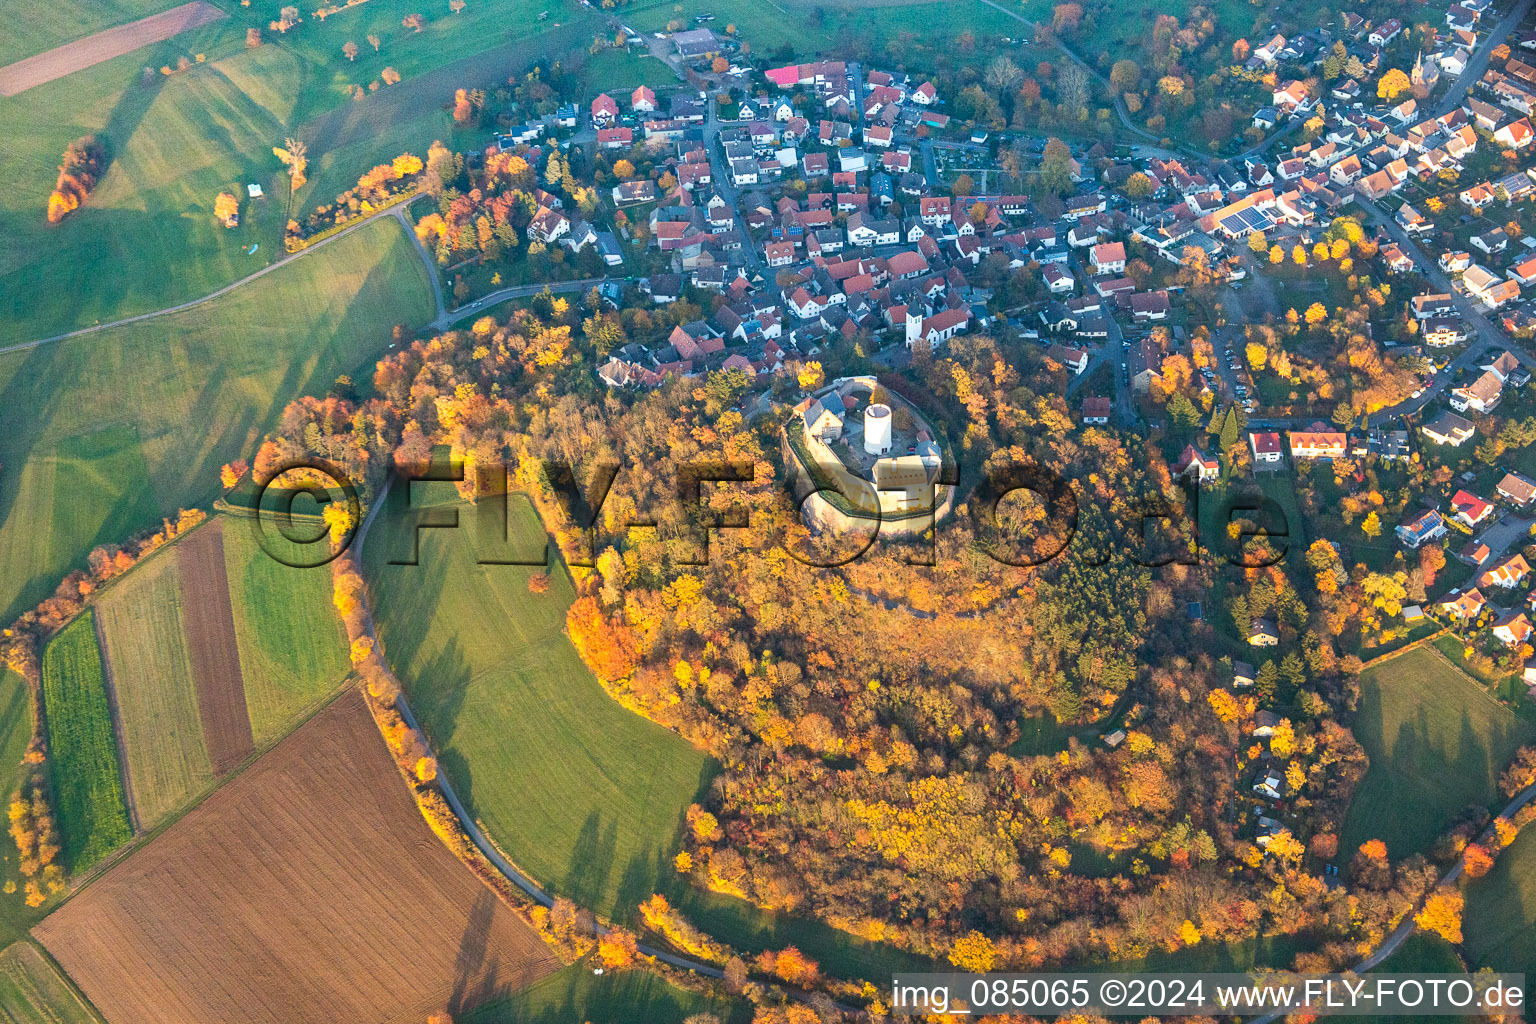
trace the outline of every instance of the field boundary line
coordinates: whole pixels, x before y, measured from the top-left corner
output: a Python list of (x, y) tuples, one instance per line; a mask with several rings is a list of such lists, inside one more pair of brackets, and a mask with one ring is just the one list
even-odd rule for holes
[(1445, 665), (1468, 681), (1482, 696), (1486, 701), (1507, 713), (1514, 713), (1509, 708), (1494, 697), (1488, 690), (1488, 686), (1459, 666), (1431, 643), (1430, 649), (1435, 657), (1442, 661)]
[(32, 936), (30, 930), (15, 944), (25, 944), (34, 949), (45, 963), (54, 970), (65, 987), (95, 1021), (104, 1023), (107, 1019), (78, 985), (73, 978), (42, 944)]
[(103, 681), (112, 721), (114, 740), (117, 746), (120, 772), (124, 789), (124, 800), (130, 826), (136, 835), (140, 829), (140, 821), (133, 792), (126, 739), (106, 635), (101, 614), (91, 616), (102, 663)]
[(264, 746), (258, 747), (241, 763), (199, 791), (182, 806), (168, 813), (151, 828), (134, 836), (131, 840), (112, 852), (83, 874), (44, 916), (49, 916), (105, 875), (111, 868), (154, 840), (200, 806), (215, 793), (242, 775), (264, 756), (340, 698), (350, 689), (354, 678), (349, 671), (334, 688), (321, 698), (315, 706), (294, 720), (291, 728)]
[[(1442, 627), (1435, 632), (1412, 641), (1397, 649), (1374, 657), (1361, 663), (1361, 671), (1409, 652), (1421, 646), (1433, 646), (1434, 641), (1451, 632), (1450, 627)], [(1435, 649), (1437, 653), (1444, 659), (1444, 654)]]

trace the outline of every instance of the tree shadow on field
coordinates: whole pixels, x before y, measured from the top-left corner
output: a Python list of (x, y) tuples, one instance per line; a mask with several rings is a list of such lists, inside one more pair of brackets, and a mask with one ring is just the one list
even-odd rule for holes
[[(51, 524), (15, 522), (10, 515), (17, 503), (23, 471), (28, 461), (38, 454), (45, 426), (52, 419), (61, 398), (57, 390), (38, 387), (38, 382), (48, 378), (48, 367), (57, 357), (44, 347), (27, 352), (23, 362), (0, 391), (0, 531), (20, 531), (31, 536), (47, 538)], [(9, 607), (0, 605), (0, 621), (10, 622), (26, 605), (40, 598), (53, 581), (19, 581), (18, 591)], [(4, 591), (0, 589), (0, 601), (5, 599)]]
[(571, 866), (565, 881), (564, 890), (575, 902), (587, 906), (604, 901), (608, 880), (613, 871), (617, 841), (617, 825), (612, 821), (604, 829), (600, 813), (592, 810), (587, 817), (579, 833), (570, 858)]
[(490, 932), (497, 904), (495, 896), (489, 891), (482, 888), (477, 895), (465, 926), (454, 965), (455, 979), (447, 1007), (450, 1014), (455, 1017), (494, 998), (498, 993), (499, 964), (493, 955), (488, 957)]
[(617, 900), (619, 909), (614, 918), (621, 920), (634, 913), (637, 906), (651, 895), (662, 891), (658, 888), (662, 866), (666, 859), (666, 851), (659, 846), (647, 851), (641, 851), (629, 859), (618, 883)]

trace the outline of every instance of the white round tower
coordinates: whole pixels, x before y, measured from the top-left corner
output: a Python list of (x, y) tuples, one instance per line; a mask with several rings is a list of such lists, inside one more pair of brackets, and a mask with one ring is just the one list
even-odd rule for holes
[(864, 449), (869, 454), (878, 456), (886, 454), (890, 451), (892, 443), (892, 411), (888, 405), (873, 402), (866, 408), (864, 416)]

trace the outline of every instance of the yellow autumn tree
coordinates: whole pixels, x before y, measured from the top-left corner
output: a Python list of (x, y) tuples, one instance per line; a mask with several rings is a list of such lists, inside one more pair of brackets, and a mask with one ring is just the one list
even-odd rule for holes
[(1407, 75), (1399, 69), (1391, 68), (1378, 81), (1377, 91), (1380, 99), (1391, 100), (1410, 87), (1411, 83)]
[(991, 970), (996, 961), (997, 951), (991, 939), (978, 931), (973, 931), (956, 940), (949, 953), (950, 962), (965, 971), (976, 973), (984, 973)]
[(1453, 943), (1461, 943), (1463, 939), (1461, 928), (1464, 898), (1460, 891), (1452, 888), (1439, 888), (1429, 896), (1424, 906), (1414, 917), (1415, 924), (1426, 930), (1439, 935), (1447, 941)]

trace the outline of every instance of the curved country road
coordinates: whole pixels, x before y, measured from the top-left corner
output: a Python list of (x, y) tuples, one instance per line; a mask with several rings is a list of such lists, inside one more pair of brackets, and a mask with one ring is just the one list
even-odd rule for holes
[[(483, 832), (460, 800), (446, 776), (440, 773), (437, 778), (440, 789), (470, 839), (489, 861), (511, 881), (542, 906), (548, 907), (553, 904), (553, 899), (507, 860)], [(642, 944), (637, 947), (641, 953), (678, 968), (716, 979), (723, 977), (722, 970), (710, 964), (679, 956)], [(370, 510), (353, 541), (352, 558), (361, 569), (364, 542), (376, 516), (386, 503), (385, 499), (393, 480), (391, 476), (376, 497)], [(426, 734), (421, 730), (402, 691), (395, 705), (405, 722), (425, 739)], [(367, 635), (378, 642), (370, 607), (365, 599), (360, 607)]]
[[(1403, 919), (1376, 950), (1349, 969), (1356, 973), (1363, 973), (1374, 969), (1391, 956), (1407, 938), (1417, 931), (1412, 912), (1405, 915)], [(1536, 797), (1536, 783), (1519, 792), (1499, 813), (1498, 817), (1512, 818), (1515, 813)], [(1464, 855), (1438, 880), (1437, 887), (1451, 884), (1457, 881), (1464, 871)], [(1250, 1019), (1246, 1024), (1272, 1024), (1288, 1014), (1275, 1012)], [(1485, 842), (1492, 837), (1494, 829), (1491, 824), (1479, 837), (1479, 841)]]
[(504, 288), (456, 310), (447, 310), (437, 267), (413, 230), (406, 211), (410, 203), (405, 202), (361, 217), (338, 232), (295, 253), (287, 254), (251, 274), (199, 298), (175, 305), (26, 342), (0, 347), (0, 355), (23, 351), (121, 326), (145, 321), (195, 308), (228, 294), (351, 233), (381, 217), (393, 217), (399, 221), (423, 262), (434, 298), (434, 318), (424, 328), (446, 330), (457, 322), (508, 299), (535, 295), (547, 287), (557, 293), (583, 290), (613, 279), (607, 277)]

